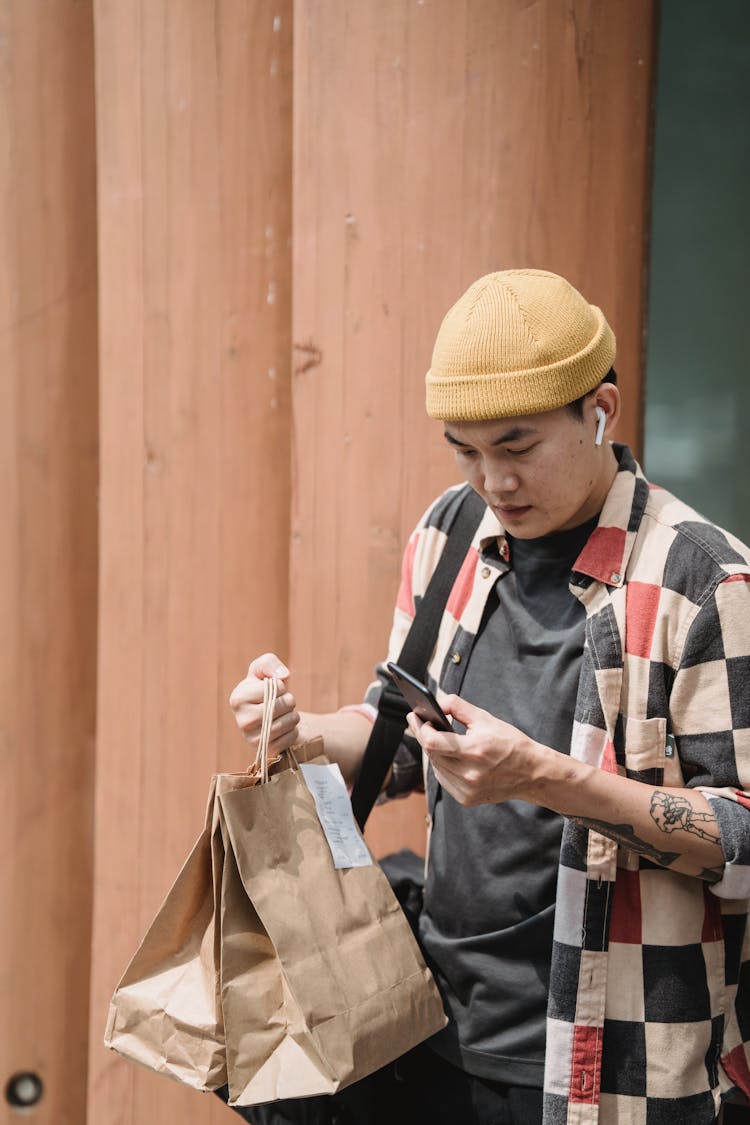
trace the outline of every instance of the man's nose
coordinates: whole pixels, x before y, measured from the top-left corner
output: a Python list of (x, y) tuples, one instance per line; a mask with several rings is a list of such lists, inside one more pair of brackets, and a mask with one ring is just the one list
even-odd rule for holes
[(516, 473), (503, 466), (485, 466), (484, 479), (485, 492), (494, 497), (501, 497), (515, 492), (519, 486), (519, 479)]

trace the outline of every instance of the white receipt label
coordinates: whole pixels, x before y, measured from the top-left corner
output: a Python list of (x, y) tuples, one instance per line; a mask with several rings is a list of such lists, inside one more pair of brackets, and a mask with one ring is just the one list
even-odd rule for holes
[(372, 865), (373, 861), (368, 849), (357, 829), (345, 783), (338, 764), (319, 764), (301, 763), (300, 767), (306, 784), (312, 795), (321, 824), (332, 854), (335, 868), (346, 868)]

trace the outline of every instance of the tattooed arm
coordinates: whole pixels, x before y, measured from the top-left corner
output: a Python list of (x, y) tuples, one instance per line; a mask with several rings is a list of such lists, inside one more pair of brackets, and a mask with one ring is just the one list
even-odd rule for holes
[[(573, 818), (585, 827), (593, 829), (660, 865), (693, 874), (710, 882), (717, 882), (723, 873), (724, 858), (720, 843), (720, 835), (716, 817), (707, 801), (699, 794), (689, 790), (670, 790), (648, 787), (650, 793), (649, 812), (651, 820), (661, 836), (654, 844), (650, 823), (642, 836), (636, 832), (634, 825), (625, 823), (611, 824), (606, 821), (578, 816)], [(688, 849), (696, 855), (691, 863), (684, 849), (687, 835), (713, 846), (711, 852), (705, 851), (705, 857), (712, 865), (697, 870), (694, 865), (704, 853), (704, 848)]]
[(698, 790), (658, 787), (606, 772), (535, 742), (517, 729), (454, 695), (442, 700), (444, 709), (467, 727), (464, 735), (441, 733), (410, 715), (409, 726), (430, 759), (438, 781), (459, 803), (469, 806), (518, 798), (552, 809), (612, 839), (664, 867), (713, 882), (719, 879), (725, 862), (717, 819), (707, 799)]

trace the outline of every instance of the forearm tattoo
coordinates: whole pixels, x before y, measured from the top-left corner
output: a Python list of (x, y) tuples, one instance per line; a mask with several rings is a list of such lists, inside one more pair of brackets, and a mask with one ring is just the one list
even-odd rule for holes
[(682, 830), (712, 842), (719, 843), (719, 831), (715, 816), (712, 812), (701, 812), (695, 809), (686, 798), (657, 790), (651, 796), (650, 811), (652, 818), (661, 831), (667, 833)]
[[(668, 834), (678, 831), (682, 831), (720, 846), (720, 834), (714, 813), (696, 810), (687, 798), (655, 789), (652, 795), (650, 805), (650, 814), (654, 822), (661, 831)], [(585, 827), (601, 833), (621, 845), (664, 867), (669, 867), (682, 853), (662, 850), (637, 835), (632, 825), (612, 824), (604, 821), (575, 817), (576, 822)], [(704, 868), (699, 876), (708, 882), (715, 882), (722, 877), (721, 866), (714, 868)]]
[(662, 851), (636, 835), (632, 826), (625, 824), (613, 824), (604, 821), (575, 817), (576, 822), (582, 826), (600, 833), (606, 836), (622, 846), (636, 852), (655, 863), (666, 867), (679, 858), (680, 852)]

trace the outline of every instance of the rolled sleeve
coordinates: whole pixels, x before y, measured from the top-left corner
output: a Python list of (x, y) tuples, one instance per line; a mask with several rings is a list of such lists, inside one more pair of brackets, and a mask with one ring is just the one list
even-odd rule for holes
[(708, 888), (718, 897), (730, 899), (750, 899), (750, 811), (743, 802), (749, 799), (743, 792), (739, 801), (737, 793), (702, 790), (708, 799), (717, 818), (725, 860), (724, 873), (721, 880)]
[(721, 898), (742, 899), (750, 897), (750, 574), (743, 572), (724, 577), (711, 595), (705, 598), (689, 629), (671, 694), (671, 718), (681, 757), (695, 773), (689, 784), (704, 794), (716, 815), (725, 861), (723, 877), (709, 889)]

